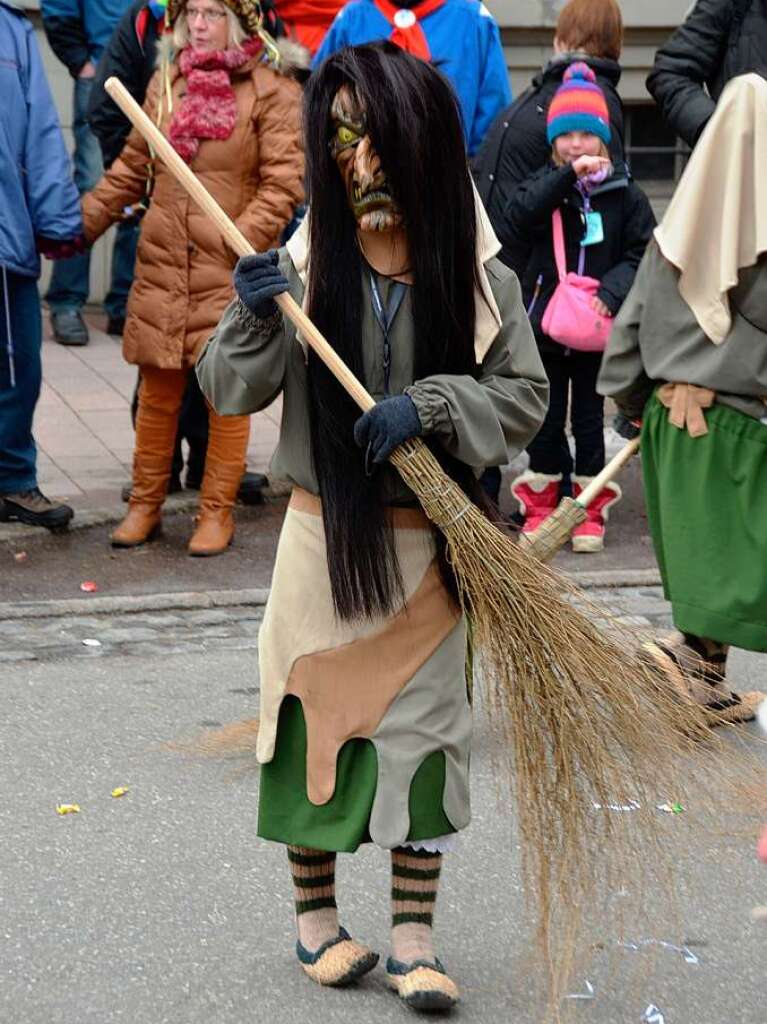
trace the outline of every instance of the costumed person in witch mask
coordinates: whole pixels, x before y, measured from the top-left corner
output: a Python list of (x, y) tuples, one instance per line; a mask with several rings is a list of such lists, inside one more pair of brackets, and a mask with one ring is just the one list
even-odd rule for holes
[(737, 78), (728, 86), (687, 167), (668, 210), (640, 266), (631, 292), (617, 317), (598, 380), (600, 393), (615, 398), (621, 415), (615, 425), (626, 437), (635, 436), (642, 420), (642, 459), (648, 518), (665, 591), (679, 635), (649, 644), (648, 651), (667, 676), (710, 709), (713, 723), (751, 720), (764, 693), (734, 694), (725, 683), (725, 664), (730, 644), (755, 651), (767, 651), (767, 322), (767, 83), (754, 73)]
[[(535, 434), (546, 411), (547, 383), (514, 275), (494, 257), (500, 247), (474, 194), (464, 152), (458, 106), (449, 83), (432, 67), (386, 42), (342, 50), (328, 59), (310, 80), (304, 99), (310, 216), (283, 251), (241, 258), (234, 277), (238, 294), (200, 358), (197, 371), (203, 391), (220, 414), (253, 413), (283, 393), (281, 434), (273, 469), (294, 484), (278, 550), (270, 598), (260, 636), (261, 717), (257, 754), (261, 770), (259, 836), (286, 844), (295, 886), (299, 960), (310, 977), (325, 985), (346, 985), (374, 967), (379, 957), (339, 928), (334, 883), (336, 852), (351, 852), (367, 840), (392, 851), (392, 955), (386, 967), (391, 984), (409, 1004), (422, 1009), (449, 1008), (458, 991), (435, 956), (431, 928), (442, 857), (470, 821), (468, 776), (471, 720), (465, 676), (466, 631), (441, 539), (386, 458), (403, 441), (420, 435), (459, 483), (477, 497), (476, 475), (487, 465), (503, 464)], [(272, 297), (287, 290), (296, 299), (379, 403), (364, 416), (282, 315)]]

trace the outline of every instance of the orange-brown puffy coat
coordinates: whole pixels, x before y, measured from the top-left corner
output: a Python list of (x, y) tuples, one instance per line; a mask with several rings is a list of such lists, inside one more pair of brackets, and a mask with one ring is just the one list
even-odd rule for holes
[[(190, 367), (233, 296), (232, 273), (236, 258), (214, 225), (190, 199), (159, 159), (155, 161), (151, 204), (142, 222), (134, 281), (129, 297), (122, 351), (127, 362), (164, 368)], [(203, 139), (190, 167), (258, 252), (275, 246), (296, 205), (302, 201), (304, 164), (300, 124), (301, 90), (297, 82), (253, 58), (230, 75), (237, 103), (237, 120), (231, 136), (225, 140)], [(139, 201), (145, 194), (150, 155), (145, 141), (134, 128), (119, 156), (92, 191), (82, 198), (86, 238), (92, 242), (121, 217), (124, 208)], [(165, 86), (159, 69), (148, 88), (144, 111), (157, 124), (158, 99)], [(173, 109), (177, 109), (186, 86), (175, 61), (168, 67)], [(159, 127), (168, 138), (171, 118), (166, 97)]]

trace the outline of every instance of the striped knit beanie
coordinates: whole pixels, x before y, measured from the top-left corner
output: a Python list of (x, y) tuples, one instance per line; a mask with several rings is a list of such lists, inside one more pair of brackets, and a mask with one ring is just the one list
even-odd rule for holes
[(596, 76), (590, 67), (582, 62), (576, 62), (569, 66), (565, 72), (562, 83), (552, 99), (547, 116), (547, 137), (550, 144), (560, 135), (573, 131), (588, 132), (598, 136), (607, 146), (610, 142), (611, 134), (607, 104), (603, 91), (596, 82)]

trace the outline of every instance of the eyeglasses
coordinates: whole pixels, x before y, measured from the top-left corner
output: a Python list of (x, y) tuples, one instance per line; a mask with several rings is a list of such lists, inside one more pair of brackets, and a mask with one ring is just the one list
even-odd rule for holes
[(226, 12), (207, 8), (198, 8), (187, 6), (186, 11), (187, 20), (191, 22), (198, 17), (202, 18), (207, 24), (216, 24), (226, 17)]

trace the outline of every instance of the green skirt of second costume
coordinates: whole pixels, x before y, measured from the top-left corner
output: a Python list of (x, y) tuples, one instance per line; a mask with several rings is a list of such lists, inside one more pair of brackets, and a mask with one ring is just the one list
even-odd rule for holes
[[(368, 827), (378, 781), (378, 761), (374, 745), (367, 739), (353, 739), (344, 744), (338, 757), (336, 790), (331, 800), (322, 806), (313, 805), (308, 798), (306, 786), (306, 758), (307, 738), (306, 725), (300, 701), (293, 697), (286, 697), (280, 710), (278, 736), (273, 760), (261, 766), (258, 832), (260, 837), (294, 845), (310, 845), (315, 849), (354, 852), (361, 843), (370, 842)], [(411, 785), (409, 799), (410, 825), (407, 842), (447, 835), (455, 830), (443, 810), (443, 793), (445, 781), (445, 756), (440, 750), (427, 756), (416, 772)]]
[(767, 651), (767, 425), (718, 403), (705, 413), (708, 434), (695, 438), (668, 422), (668, 411), (654, 395), (645, 409), (641, 450), (648, 519), (666, 596), (673, 606), (673, 619), (678, 630), (754, 651)]

